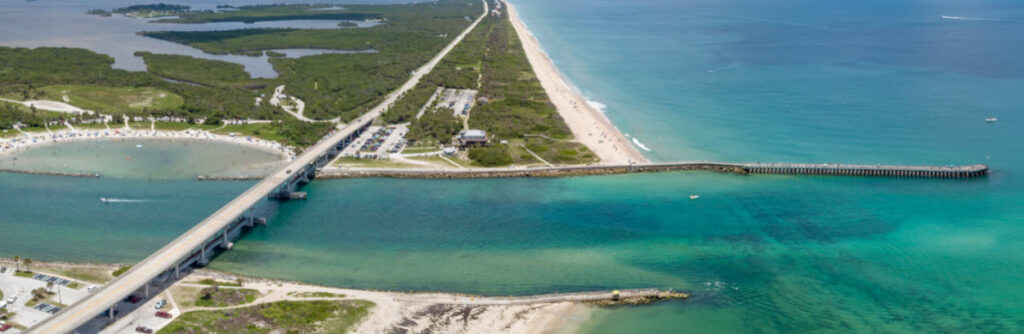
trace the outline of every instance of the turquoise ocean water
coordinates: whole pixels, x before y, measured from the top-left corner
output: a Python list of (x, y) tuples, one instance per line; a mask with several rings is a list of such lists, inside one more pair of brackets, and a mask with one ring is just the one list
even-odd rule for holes
[[(606, 106), (615, 125), (653, 150), (644, 154), (658, 161), (699, 160), (944, 164), (988, 163), (994, 174), (979, 180), (941, 180), (727, 175), (708, 173), (681, 173), (554, 179), (478, 180), (320, 180), (307, 187), (311, 200), (281, 204), (265, 227), (257, 228), (211, 264), (214, 269), (347, 287), (401, 290), (445, 290), (495, 295), (642, 287), (678, 288), (693, 292), (691, 300), (640, 307), (597, 310), (592, 319), (569, 319), (582, 325), (581, 333), (785, 333), (800, 332), (1011, 333), (1024, 331), (1024, 226), (1024, 124), (1024, 61), (1024, 6), (1011, 1), (707, 1), (517, 0), (517, 9), (562, 71), (589, 98)], [(1, 253), (52, 260), (137, 261), (216, 209), (250, 184), (132, 179), (87, 180), (0, 174), (0, 227), (5, 235)], [(93, 198), (108, 195), (155, 200), (106, 207)]]

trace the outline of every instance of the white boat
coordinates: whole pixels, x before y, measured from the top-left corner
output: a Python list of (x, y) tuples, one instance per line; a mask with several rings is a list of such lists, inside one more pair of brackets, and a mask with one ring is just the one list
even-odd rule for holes
[(989, 117), (991, 118), (986, 118), (985, 121), (989, 123), (993, 123), (997, 121), (997, 118), (993, 117)]
[(109, 203), (110, 201), (110, 200), (104, 197), (101, 197), (101, 202), (105, 203)]
[(692, 200), (698, 199), (699, 197), (699, 195), (694, 194), (689, 196), (689, 198)]

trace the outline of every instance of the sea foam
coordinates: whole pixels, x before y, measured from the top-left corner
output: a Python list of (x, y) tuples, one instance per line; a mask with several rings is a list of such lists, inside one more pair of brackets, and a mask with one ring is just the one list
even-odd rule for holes
[(588, 105), (602, 113), (605, 113), (605, 111), (607, 107), (608, 106), (604, 104), (596, 101), (590, 100), (585, 101)]
[(640, 148), (646, 151), (650, 152), (652, 150), (650, 149), (639, 141), (636, 137), (633, 137), (632, 140), (635, 145)]

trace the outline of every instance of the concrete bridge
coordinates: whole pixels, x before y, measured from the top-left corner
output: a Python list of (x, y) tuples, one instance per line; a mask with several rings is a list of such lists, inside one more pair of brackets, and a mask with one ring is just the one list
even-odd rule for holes
[[(72, 332), (104, 311), (116, 308), (118, 302), (130, 295), (138, 293), (148, 296), (151, 284), (160, 277), (166, 278), (170, 275), (176, 275), (186, 266), (207, 263), (216, 248), (231, 248), (231, 239), (244, 227), (259, 223), (262, 219), (253, 216), (254, 209), (269, 198), (282, 198), (314, 178), (319, 168), (327, 164), (336, 156), (404, 93), (414, 87), (424, 75), (430, 72), (489, 12), (487, 1), (483, 1), (484, 9), (481, 15), (428, 62), (414, 71), (410, 79), (398, 89), (392, 92), (377, 106), (345, 126), (340, 127), (301, 154), (286, 166), (268, 176), (235, 199), (171, 242), (89, 296), (66, 308), (52, 317), (29, 328), (26, 332), (52, 334)], [(115, 317), (114, 312), (110, 312), (110, 318)]]
[(739, 163), (698, 161), (680, 162), (620, 165), (568, 166), (526, 168), (522, 167), (512, 168), (435, 169), (425, 168), (342, 168), (331, 167), (322, 169), (317, 177), (324, 178), (350, 178), (373, 177), (410, 178), (496, 178), (519, 177), (555, 177), (681, 171), (711, 171), (744, 175), (751, 174), (818, 175), (923, 178), (975, 178), (988, 175), (989, 167), (981, 164), (960, 166), (864, 165), (838, 164), (789, 164)]

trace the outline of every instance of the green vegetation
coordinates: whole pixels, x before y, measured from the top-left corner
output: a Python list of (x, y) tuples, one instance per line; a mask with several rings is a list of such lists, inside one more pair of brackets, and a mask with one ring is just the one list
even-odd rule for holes
[(369, 309), (375, 305), (371, 302), (359, 300), (349, 301), (283, 301), (236, 309), (212, 311), (194, 311), (183, 314), (158, 332), (162, 334), (171, 333), (338, 333), (345, 333), (351, 329), (369, 314)]
[(111, 274), (113, 277), (117, 277), (129, 270), (132, 267), (130, 266), (122, 266), (120, 267), (111, 273)]
[(44, 127), (45, 119), (38, 111), (33, 112), (19, 104), (4, 103), (0, 101), (0, 129), (12, 129), (14, 124), (19, 123), (19, 122), (26, 126), (33, 127)]
[(87, 11), (87, 14), (95, 15), (108, 16), (115, 13), (122, 14), (129, 14), (133, 16), (146, 18), (153, 17), (167, 16), (187, 12), (190, 8), (189, 6), (159, 3), (160, 4), (135, 5), (116, 9), (109, 12), (102, 9), (95, 9)]
[(289, 296), (304, 298), (343, 298), (346, 296), (343, 294), (339, 294), (327, 292), (319, 291), (314, 292), (289, 292), (288, 295)]
[(231, 282), (219, 281), (212, 279), (203, 279), (197, 282), (199, 284), (208, 285), (223, 286), (236, 287), (240, 287), (243, 285), (239, 282)]
[(145, 109), (141, 110), (135, 109), (122, 110), (112, 113), (116, 120), (123, 114), (143, 116), (185, 116), (202, 117), (214, 115), (241, 118), (283, 118), (282, 112), (254, 107), (255, 92), (239, 89), (216, 88), (169, 82), (147, 72), (132, 72), (112, 69), (113, 58), (82, 49), (62, 48), (0, 48), (0, 96), (18, 100), (40, 99), (47, 96), (42, 87), (57, 85), (67, 85), (118, 88), (151, 88), (175, 94), (183, 99), (182, 105), (176, 109), (162, 110)]
[(143, 58), (149, 72), (165, 78), (210, 86), (219, 85), (243, 85), (252, 80), (243, 65), (221, 61), (196, 58), (190, 56), (157, 54), (146, 52), (137, 52), (136, 55)]
[(57, 275), (82, 281), (101, 284), (113, 279), (113, 277), (108, 269), (100, 267), (69, 267), (57, 265), (50, 266), (45, 265), (38, 268), (40, 271), (52, 273)]
[(327, 134), (333, 129), (334, 124), (325, 122), (311, 123), (290, 119), (271, 123), (250, 124), (242, 125), (227, 125), (213, 132), (226, 135), (232, 133), (242, 136), (252, 136), (268, 140), (276, 141), (286, 145), (292, 145), (298, 147), (306, 147), (311, 145)]
[(442, 108), (435, 112), (427, 112), (419, 119), (415, 121), (406, 136), (410, 142), (425, 143), (449, 143), (452, 137), (462, 129), (463, 125), (460, 119), (454, 116), (452, 109)]
[(439, 124), (445, 124), (438, 119), (443, 112), (439, 111), (430, 118), (425, 116), (420, 120), (413, 120), (414, 116), (438, 87), (480, 90), (478, 96), (486, 97), (488, 101), (477, 105), (472, 109), (468, 124), (470, 128), (482, 129), (495, 136), (495, 140), (508, 140), (510, 145), (495, 148), (470, 150), (470, 157), (478, 166), (499, 166), (511, 164), (535, 164), (541, 162), (526, 151), (527, 147), (548, 162), (555, 164), (576, 164), (596, 162), (598, 158), (584, 146), (572, 140), (572, 135), (564, 121), (553, 107), (527, 59), (521, 43), (506, 15), (501, 18), (489, 16), (454, 49), (419, 85), (399, 99), (383, 118), (390, 123), (412, 122), (408, 138), (411, 142), (451, 137), (455, 132)]
[(342, 157), (337, 160), (335, 164), (341, 166), (345, 167), (368, 168), (404, 168), (419, 167), (416, 165), (397, 162), (389, 160), (371, 159), (361, 159), (349, 157)]
[[(195, 12), (183, 13), (177, 18), (168, 18), (156, 20), (157, 23), (199, 23), (222, 22), (237, 22), (252, 23), (260, 21), (291, 20), (362, 20), (379, 18), (378, 14), (362, 12), (355, 10), (324, 10), (334, 5), (326, 4), (307, 5), (303, 4), (295, 5), (261, 5), (233, 7), (238, 10), (215, 12)], [(356, 6), (345, 5), (346, 8)]]
[(469, 151), (469, 158), (473, 160), (475, 164), (485, 167), (491, 167), (504, 166), (512, 163), (513, 159), (510, 153), (508, 152), (509, 148), (507, 145), (494, 145), (496, 146), (472, 148)]
[(68, 103), (80, 108), (105, 113), (112, 113), (129, 110), (140, 111), (171, 111), (180, 109), (184, 103), (181, 96), (164, 90), (148, 87), (106, 87), (90, 85), (56, 85), (40, 88), (46, 99), (57, 101), (63, 101), (66, 95)]
[(31, 271), (23, 270), (17, 270), (19, 271), (15, 271), (14, 276), (17, 277), (29, 278), (33, 277), (35, 273)]
[(532, 69), (521, 43), (506, 14), (501, 18), (490, 17), (483, 23), (481, 32), (487, 31), (485, 60), (481, 69), (482, 75), (479, 95), (489, 99), (489, 103), (474, 108), (469, 123), (470, 127), (483, 129), (499, 138), (519, 138), (525, 134), (546, 135), (553, 138), (570, 138), (571, 133), (566, 125), (550, 102), (548, 97)]
[(200, 307), (223, 307), (239, 305), (251, 303), (257, 299), (261, 295), (257, 290), (249, 289), (245, 289), (227, 288), (223, 289), (215, 285), (210, 287), (200, 290), (200, 297), (195, 300), (195, 306)]
[[(252, 54), (274, 49), (305, 48), (348, 50), (361, 50), (374, 49), (378, 53), (338, 54), (326, 54), (299, 58), (271, 57), (271, 61), (280, 76), (269, 82), (286, 85), (288, 94), (296, 96), (306, 102), (305, 114), (309, 117), (324, 119), (339, 117), (344, 121), (350, 120), (372, 107), (409, 78), (409, 73), (425, 63), (471, 22), (464, 18), (478, 16), (482, 11), (482, 4), (475, 0), (442, 0), (437, 2), (394, 5), (346, 5), (345, 15), (361, 15), (366, 18), (385, 18), (387, 23), (364, 29), (246, 29), (223, 31), (176, 31), (142, 32), (143, 35), (189, 45), (213, 54)], [(299, 14), (304, 18), (313, 18), (319, 15), (338, 15), (329, 11), (310, 11), (310, 5), (243, 6), (236, 11), (220, 13), (190, 13), (187, 20), (191, 22), (226, 21), (293, 19)]]

